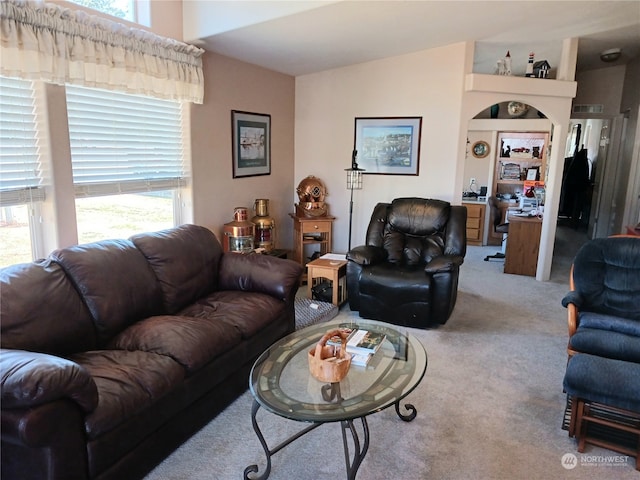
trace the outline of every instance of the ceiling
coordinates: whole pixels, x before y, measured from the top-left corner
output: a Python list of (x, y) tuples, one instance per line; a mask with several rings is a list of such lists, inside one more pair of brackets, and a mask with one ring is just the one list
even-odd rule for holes
[[(514, 76), (524, 74), (529, 52), (534, 52), (536, 60), (546, 59), (554, 69), (559, 63), (563, 39), (579, 37), (577, 70), (588, 70), (626, 63), (640, 54), (640, 0), (616, 1), (546, 1), (458, 1), (408, 0), (386, 1), (352, 0), (330, 1), (247, 1), (185, 0), (183, 4), (184, 26), (184, 40), (211, 51), (280, 72), (296, 76), (467, 41), (476, 41), (474, 73), (495, 73), (496, 62), (509, 51), (513, 60)], [(599, 52), (612, 48), (622, 48), (622, 56), (617, 62), (606, 64), (599, 59)]]

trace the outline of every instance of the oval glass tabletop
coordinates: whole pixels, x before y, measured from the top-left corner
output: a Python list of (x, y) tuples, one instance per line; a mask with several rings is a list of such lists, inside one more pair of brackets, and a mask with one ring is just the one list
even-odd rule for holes
[(352, 323), (361, 329), (383, 333), (386, 337), (382, 345), (366, 366), (351, 365), (345, 378), (333, 384), (316, 380), (309, 372), (308, 352), (315, 349), (317, 343), (325, 333), (340, 326), (349, 327), (353, 324), (335, 321), (324, 322), (297, 331), (275, 343), (256, 360), (250, 375), (250, 387), (256, 401), (264, 408), (280, 416), (294, 420), (312, 422), (327, 422), (347, 420), (365, 416), (396, 404), (411, 392), (421, 382), (427, 367), (427, 354), (422, 344), (401, 327), (381, 322), (359, 318)]

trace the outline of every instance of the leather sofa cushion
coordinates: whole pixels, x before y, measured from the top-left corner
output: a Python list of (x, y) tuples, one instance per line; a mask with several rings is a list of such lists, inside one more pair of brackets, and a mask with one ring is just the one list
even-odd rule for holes
[(420, 302), (427, 305), (431, 302), (431, 277), (426, 274), (421, 266), (396, 265), (387, 262), (367, 267), (367, 271), (360, 279), (360, 292), (364, 295), (376, 297), (389, 306), (400, 305), (408, 303)]
[(143, 254), (151, 266), (161, 286), (163, 297), (164, 313), (173, 314), (202, 297), (217, 289), (218, 281), (218, 268), (222, 251), (222, 247), (213, 233), (205, 227), (193, 225), (182, 225), (178, 227), (157, 232), (145, 233), (132, 236), (131, 240)]
[(239, 331), (231, 326), (220, 321), (219, 313), (214, 310), (209, 315), (193, 316), (157, 316), (146, 319), (131, 326), (117, 336), (112, 343), (114, 349), (139, 350), (168, 356), (184, 367), (189, 373), (196, 371), (217, 356), (229, 350), (240, 343), (241, 335)]
[(1, 401), (3, 409), (31, 407), (66, 398), (72, 400), (86, 412), (90, 412), (95, 409), (98, 403), (98, 391), (95, 383), (88, 371), (73, 361), (51, 355), (20, 350), (2, 350), (0, 354), (0, 371)]
[(117, 350), (100, 350), (71, 355), (70, 359), (85, 368), (93, 378), (99, 392), (99, 400), (97, 408), (85, 418), (85, 428), (88, 438), (93, 439), (125, 422), (174, 389), (180, 386), (184, 377), (184, 369), (169, 357), (146, 352)]
[(287, 307), (285, 303), (269, 295), (253, 292), (226, 290), (213, 293), (181, 311), (180, 315), (215, 319), (235, 329), (243, 339), (251, 338), (270, 324), (277, 318), (283, 315)]
[(63, 270), (58, 264), (44, 260), (38, 262), (14, 265), (0, 270), (0, 341), (3, 348), (29, 350), (62, 355), (97, 348), (96, 331), (89, 312), (73, 285), (67, 278)]
[(75, 246), (54, 251), (49, 257), (61, 265), (72, 280), (84, 299), (95, 321), (100, 346), (105, 345), (110, 339), (129, 325), (140, 319), (161, 313), (161, 292), (156, 277), (144, 257), (129, 240), (107, 240), (99, 242)]

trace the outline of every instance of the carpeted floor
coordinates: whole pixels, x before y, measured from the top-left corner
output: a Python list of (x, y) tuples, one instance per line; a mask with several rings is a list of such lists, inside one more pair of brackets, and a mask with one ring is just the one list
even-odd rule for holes
[[(357, 475), (359, 480), (414, 479), (454, 480), (617, 479), (639, 479), (633, 458), (619, 460), (616, 452), (589, 446), (584, 454), (577, 453), (575, 442), (562, 427), (566, 397), (562, 392), (567, 340), (566, 311), (559, 302), (568, 289), (568, 271), (575, 246), (570, 237), (581, 234), (570, 231), (556, 239), (558, 261), (554, 263), (551, 282), (537, 282), (534, 278), (503, 274), (503, 261), (483, 262), (484, 255), (495, 253), (495, 247), (470, 247), (461, 272), (458, 303), (448, 323), (438, 329), (428, 330), (408, 329), (425, 345), (429, 360), (426, 376), (417, 388), (406, 400), (416, 406), (419, 415), (412, 423), (401, 422), (392, 408), (368, 417), (371, 436), (370, 447)], [(251, 394), (247, 392), (149, 474), (146, 480), (210, 479), (215, 480), (241, 479), (246, 465), (255, 464), (264, 472), (265, 457), (251, 425)], [(270, 480), (306, 480), (346, 478), (340, 428), (336, 423), (321, 427), (277, 453), (273, 459)], [(258, 420), (271, 447), (300, 428), (299, 424), (260, 410)], [(565, 454), (575, 454), (576, 462), (571, 469), (563, 467), (562, 459)], [(346, 305), (341, 308), (339, 318), (353, 316)]]

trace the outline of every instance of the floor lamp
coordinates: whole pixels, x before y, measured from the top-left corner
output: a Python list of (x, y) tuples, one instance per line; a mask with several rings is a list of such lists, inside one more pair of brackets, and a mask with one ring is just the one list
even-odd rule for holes
[(357, 155), (357, 150), (354, 150), (352, 154), (352, 161), (351, 168), (345, 170), (347, 173), (347, 189), (350, 190), (349, 219), (348, 248), (349, 252), (351, 249), (352, 225), (353, 209), (353, 190), (361, 190), (363, 187), (363, 178), (362, 174), (365, 170), (358, 167), (356, 159)]

